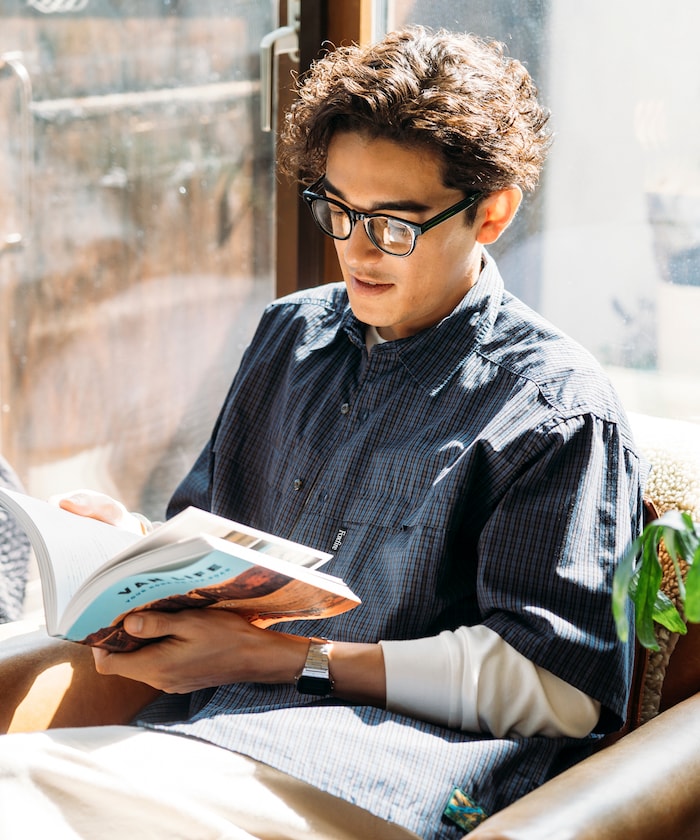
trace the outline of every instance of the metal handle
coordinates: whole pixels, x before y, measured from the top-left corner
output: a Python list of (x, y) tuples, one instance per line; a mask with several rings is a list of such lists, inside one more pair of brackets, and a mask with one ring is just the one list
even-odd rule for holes
[(287, 9), (287, 20), (293, 23), (276, 29), (263, 37), (260, 44), (261, 78), (261, 129), (265, 132), (271, 131), (273, 114), (276, 110), (277, 100), (277, 63), (275, 59), (280, 55), (289, 54), (295, 62), (299, 60), (299, 0), (288, 0)]
[(22, 250), (25, 244), (31, 219), (31, 163), (33, 159), (33, 130), (31, 112), (32, 88), (30, 76), (22, 61), (22, 55), (19, 51), (0, 54), (0, 74), (11, 73), (19, 80), (20, 122), (20, 144), (21, 188), (20, 192), (22, 204), (20, 231), (6, 234), (0, 240), (0, 256), (7, 252)]

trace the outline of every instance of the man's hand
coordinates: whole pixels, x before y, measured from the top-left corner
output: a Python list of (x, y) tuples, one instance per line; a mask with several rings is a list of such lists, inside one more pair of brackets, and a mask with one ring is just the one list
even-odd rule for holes
[(146, 611), (126, 616), (124, 623), (125, 630), (136, 638), (157, 640), (129, 653), (113, 653), (97, 648), (93, 649), (97, 671), (104, 674), (117, 674), (144, 682), (167, 693), (186, 693), (197, 689), (243, 681), (248, 682), (289, 683), (301, 671), (309, 642), (307, 638), (265, 630), (252, 625), (245, 619), (230, 611), (210, 608), (168, 612)]
[[(172, 612), (145, 611), (128, 615), (124, 621), (125, 630), (133, 637), (156, 640), (129, 653), (111, 653), (97, 648), (93, 649), (97, 671), (103, 674), (116, 674), (146, 683), (168, 693), (186, 693), (194, 690), (237, 682), (252, 682), (276, 684), (292, 683), (304, 666), (310, 638), (256, 627), (235, 613), (224, 609), (203, 608)], [(355, 702), (383, 707), (385, 703), (385, 677), (383, 656), (380, 644), (336, 643), (331, 647), (330, 666), (335, 685), (335, 696)]]
[(91, 490), (82, 489), (52, 496), (49, 501), (53, 504), (75, 514), (99, 520), (132, 532), (141, 534), (145, 532), (140, 518), (129, 512), (122, 503), (105, 494)]

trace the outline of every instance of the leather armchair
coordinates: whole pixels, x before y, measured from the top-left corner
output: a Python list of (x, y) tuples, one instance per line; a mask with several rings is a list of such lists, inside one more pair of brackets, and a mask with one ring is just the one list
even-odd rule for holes
[(44, 629), (31, 622), (17, 622), (0, 626), (0, 732), (27, 732), (59, 727), (127, 723), (158, 693), (150, 686), (120, 677), (99, 675), (95, 670), (91, 650), (84, 646), (48, 637)]
[[(695, 840), (700, 836), (700, 625), (691, 625), (686, 636), (676, 637), (658, 630), (659, 652), (637, 649), (632, 695), (624, 730), (607, 739), (596, 753), (489, 818), (469, 834), (469, 840)], [(95, 673), (90, 650), (82, 646), (50, 639), (40, 627), (22, 622), (0, 627), (0, 732), (128, 722), (157, 693), (148, 686), (118, 677), (104, 677)], [(635, 434), (654, 466), (648, 489), (658, 512), (674, 507), (690, 510), (696, 515), (700, 509), (700, 426), (637, 417)], [(671, 577), (665, 574), (664, 585), (673, 596)]]
[[(688, 698), (673, 703), (656, 716), (486, 820), (469, 835), (469, 840), (698, 840), (700, 836), (700, 647), (700, 635), (697, 625), (686, 639), (687, 645), (678, 645), (671, 660), (675, 689)], [(671, 703), (671, 698), (664, 693), (664, 703)]]

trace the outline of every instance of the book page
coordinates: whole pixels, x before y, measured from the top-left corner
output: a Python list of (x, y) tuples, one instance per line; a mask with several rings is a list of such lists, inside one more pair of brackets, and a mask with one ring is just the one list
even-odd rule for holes
[(138, 535), (92, 519), (76, 515), (41, 500), (0, 487), (0, 500), (5, 507), (10, 510), (29, 536), (36, 558), (41, 579), (47, 628), (50, 633), (55, 631), (56, 622), (74, 593), (85, 579), (115, 553), (142, 539)]
[(320, 551), (230, 520), (216, 514), (193, 507), (189, 507), (157, 527), (148, 535), (139, 539), (137, 543), (114, 556), (109, 563), (116, 565), (138, 554), (191, 537), (203, 534), (220, 538), (242, 545), (254, 551), (308, 568), (318, 568), (332, 558), (332, 554)]

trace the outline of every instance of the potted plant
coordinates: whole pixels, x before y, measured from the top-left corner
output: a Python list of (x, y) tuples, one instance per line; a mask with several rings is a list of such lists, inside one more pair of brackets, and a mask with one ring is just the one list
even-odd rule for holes
[[(654, 628), (655, 621), (674, 633), (683, 634), (687, 633), (686, 622), (700, 622), (700, 527), (687, 512), (669, 510), (656, 520), (647, 524), (640, 535), (631, 545), (616, 570), (613, 581), (613, 612), (619, 637), (624, 641), (628, 638), (629, 624), (626, 607), (629, 598), (635, 606), (635, 632), (641, 644), (650, 650), (659, 650)], [(662, 543), (672, 562), (678, 586), (678, 599), (682, 614), (670, 598), (660, 590), (663, 572), (659, 557), (659, 548)]]

